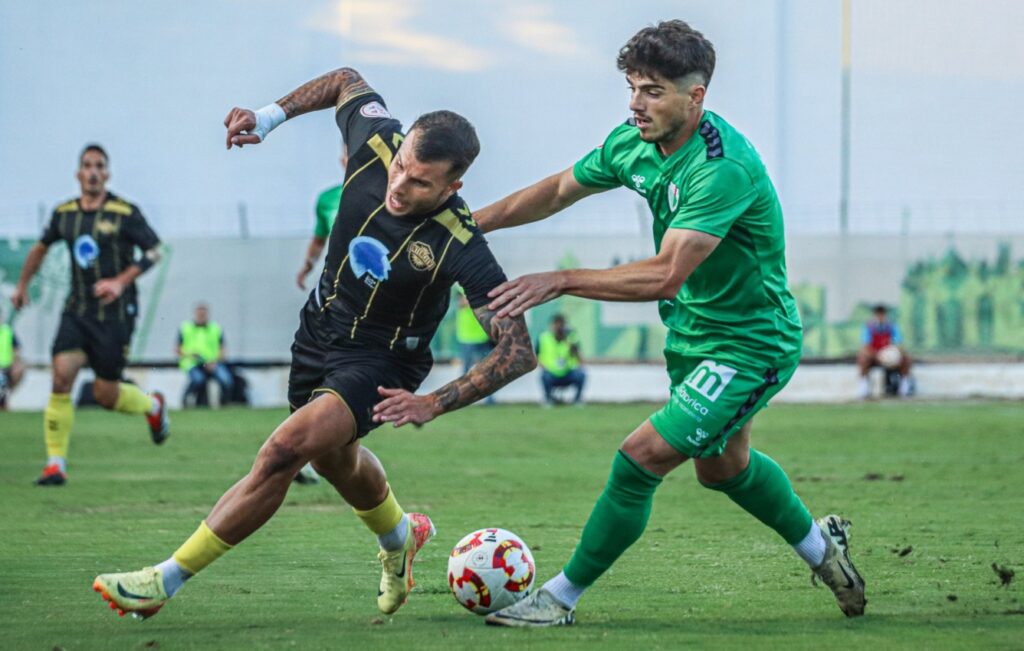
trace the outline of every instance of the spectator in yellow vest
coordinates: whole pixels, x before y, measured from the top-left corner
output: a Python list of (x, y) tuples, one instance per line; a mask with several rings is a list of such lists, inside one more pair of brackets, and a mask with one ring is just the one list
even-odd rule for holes
[[(479, 323), (461, 288), (458, 292), (458, 300), (456, 314), (456, 337), (463, 374), (491, 352), (493, 345), (487, 333)], [(493, 393), (484, 400), (484, 404), (495, 405), (495, 397)]]
[(5, 323), (0, 323), (0, 410), (7, 410), (7, 398), (13, 390), (20, 382), (24, 374), (25, 366), (20, 357), (20, 344), (10, 325)]
[(575, 391), (573, 404), (580, 404), (585, 381), (585, 374), (582, 369), (577, 337), (573, 331), (567, 327), (566, 321), (563, 315), (557, 314), (552, 317), (549, 330), (540, 334), (537, 344), (538, 363), (541, 368), (545, 404), (550, 405), (562, 402), (554, 395), (554, 389), (562, 387), (572, 387)]
[(180, 368), (188, 374), (188, 383), (184, 399), (185, 405), (195, 404), (198, 398), (204, 392), (208, 379), (214, 379), (221, 388), (221, 403), (228, 401), (233, 387), (233, 378), (230, 370), (224, 362), (225, 344), (223, 332), (218, 323), (209, 320), (209, 307), (204, 303), (200, 303), (195, 306), (194, 318), (183, 322), (179, 330), (176, 348)]

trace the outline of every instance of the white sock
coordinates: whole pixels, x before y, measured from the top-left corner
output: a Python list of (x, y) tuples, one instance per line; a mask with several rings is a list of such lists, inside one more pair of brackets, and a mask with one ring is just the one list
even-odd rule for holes
[(408, 528), (409, 520), (407, 514), (403, 514), (402, 518), (394, 529), (383, 535), (378, 535), (378, 540), (380, 547), (386, 551), (395, 551), (401, 549), (405, 544), (408, 534)]
[(801, 542), (793, 546), (794, 551), (813, 569), (821, 565), (824, 559), (826, 551), (826, 542), (823, 534), (817, 523), (812, 521), (811, 529)]
[(549, 580), (543, 585), (543, 589), (548, 591), (556, 600), (564, 606), (571, 609), (575, 607), (577, 603), (587, 588), (582, 586), (578, 586), (574, 584), (565, 576), (564, 572), (560, 572), (557, 576)]
[(156, 568), (161, 571), (163, 579), (164, 588), (169, 598), (172, 597), (192, 575), (179, 565), (172, 556), (172, 557), (157, 565)]
[(47, 466), (54, 465), (58, 465), (60, 472), (66, 472), (66, 461), (64, 457), (58, 456), (49, 456), (46, 463)]
[(858, 393), (859, 397), (863, 398), (867, 398), (871, 396), (871, 391), (870, 382), (868, 377), (861, 377), (858, 387)]

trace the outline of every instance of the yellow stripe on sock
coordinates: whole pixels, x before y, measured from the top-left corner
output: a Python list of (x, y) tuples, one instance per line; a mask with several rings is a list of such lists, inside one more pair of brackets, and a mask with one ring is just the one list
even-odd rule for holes
[(207, 525), (204, 519), (193, 535), (173, 554), (174, 560), (183, 568), (191, 574), (196, 574), (233, 547), (219, 538)]
[(361, 511), (357, 509), (353, 509), (355, 513), (372, 532), (378, 536), (386, 534), (393, 530), (400, 522), (405, 513), (398, 503), (389, 484), (387, 496), (381, 504), (367, 511)]
[(134, 385), (122, 382), (119, 385), (118, 397), (114, 407), (115, 411), (123, 413), (136, 414), (146, 414), (153, 408), (153, 398), (142, 391)]
[(68, 450), (74, 415), (73, 407), (70, 394), (51, 393), (48, 403), (44, 411), (44, 438), (48, 456), (66, 458)]

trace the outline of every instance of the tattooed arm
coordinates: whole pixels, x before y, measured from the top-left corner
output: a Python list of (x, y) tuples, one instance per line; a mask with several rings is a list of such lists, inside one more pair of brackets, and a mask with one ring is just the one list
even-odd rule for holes
[[(339, 107), (355, 96), (373, 91), (358, 72), (351, 68), (343, 67), (323, 75), (304, 84), (278, 100), (275, 104), (255, 112), (251, 110), (236, 107), (231, 110), (224, 122), (227, 129), (227, 145), (229, 149), (234, 145), (240, 147), (247, 144), (258, 144), (270, 130), (276, 127), (280, 122), (309, 112)], [(272, 116), (276, 110), (282, 111), (283, 115)]]
[(308, 112), (339, 107), (353, 97), (372, 90), (357, 71), (351, 68), (344, 67), (323, 75), (306, 83), (278, 100), (277, 104), (282, 108), (289, 119)]
[(496, 344), (488, 356), (472, 367), (462, 376), (429, 394), (420, 396), (398, 389), (378, 388), (379, 394), (386, 399), (374, 406), (374, 422), (393, 422), (396, 427), (409, 423), (420, 425), (440, 415), (460, 408), (487, 397), (510, 382), (534, 369), (537, 363), (531, 340), (523, 317), (497, 317), (495, 312), (484, 306), (473, 310), (477, 318)]

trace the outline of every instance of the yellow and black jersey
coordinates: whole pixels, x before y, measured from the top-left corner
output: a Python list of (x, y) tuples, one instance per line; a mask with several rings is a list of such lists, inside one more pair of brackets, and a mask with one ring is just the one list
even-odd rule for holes
[(448, 307), (451, 285), (459, 282), (472, 306), (478, 307), (488, 302), (487, 293), (506, 279), (464, 201), (456, 194), (430, 214), (397, 217), (390, 214), (385, 205), (389, 166), (404, 137), (400, 121), (392, 118), (379, 94), (371, 92), (353, 98), (338, 108), (335, 118), (350, 153), (338, 215), (331, 232), (324, 270), (311, 299), (325, 315), (331, 338), (338, 343), (354, 342), (369, 348), (382, 348), (398, 352), (421, 353), (426, 349)]
[(100, 279), (115, 277), (136, 261), (135, 247), (145, 251), (153, 248), (159, 243), (159, 239), (136, 206), (109, 192), (106, 200), (98, 210), (82, 211), (78, 198), (65, 202), (55, 209), (39, 240), (48, 247), (61, 239), (66, 243), (70, 254), (71, 290), (64, 305), (64, 311), (78, 316), (90, 316), (102, 321), (109, 319), (132, 320), (137, 312), (137, 295), (134, 283), (126, 287), (119, 299), (103, 306), (93, 294), (93, 285)]

